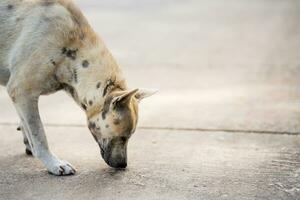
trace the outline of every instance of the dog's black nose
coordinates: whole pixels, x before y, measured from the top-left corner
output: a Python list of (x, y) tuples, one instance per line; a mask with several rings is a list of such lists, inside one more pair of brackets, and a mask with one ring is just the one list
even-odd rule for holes
[(127, 163), (120, 163), (118, 164), (108, 164), (112, 167), (118, 169), (125, 169), (127, 167)]
[(127, 163), (126, 158), (120, 157), (116, 157), (118, 158), (110, 159), (107, 163), (108, 165), (114, 168), (125, 168), (127, 167)]
[(126, 168), (127, 167), (127, 163), (125, 162), (123, 163), (119, 163), (114, 167), (117, 168)]

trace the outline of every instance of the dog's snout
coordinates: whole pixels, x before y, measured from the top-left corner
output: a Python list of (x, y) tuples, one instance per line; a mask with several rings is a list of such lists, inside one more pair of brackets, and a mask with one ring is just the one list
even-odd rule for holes
[(111, 160), (110, 159), (108, 164), (112, 167), (115, 168), (126, 168), (127, 166), (127, 162), (126, 158), (119, 156), (121, 157), (117, 157)]
[(100, 146), (101, 154), (106, 163), (110, 166), (114, 168), (126, 168), (127, 166), (127, 142), (122, 140), (118, 138), (115, 138), (105, 143), (103, 142), (98, 146)]
[(102, 156), (107, 164), (111, 167), (116, 168), (126, 168), (127, 166), (127, 156), (123, 154), (120, 154), (116, 155), (104, 153), (104, 157), (102, 154)]

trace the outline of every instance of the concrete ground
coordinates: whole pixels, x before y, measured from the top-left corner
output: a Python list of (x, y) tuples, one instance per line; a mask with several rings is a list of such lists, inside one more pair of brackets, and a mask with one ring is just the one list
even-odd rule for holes
[(300, 13), (300, 3), (295, 0), (278, 1), (260, 0), (188, 0), (184, 1), (176, 0), (121, 0), (81, 1), (77, 2), (95, 29), (102, 37), (122, 67), (131, 87), (147, 87), (159, 89), (159, 93), (140, 104), (140, 120), (139, 127), (129, 144), (129, 167), (123, 171), (117, 171), (108, 167), (101, 158), (98, 148), (85, 125), (85, 116), (71, 99), (62, 92), (41, 98), (40, 107), (42, 118), (45, 124), (50, 146), (58, 156), (71, 162), (77, 169), (77, 175), (69, 177), (56, 177), (49, 175), (39, 161), (25, 155), (21, 134), (15, 131), (18, 119), (3, 86), (0, 90), (0, 199), (127, 199), (219, 199), (240, 200), (249, 199), (279, 200), (300, 199), (300, 47)]

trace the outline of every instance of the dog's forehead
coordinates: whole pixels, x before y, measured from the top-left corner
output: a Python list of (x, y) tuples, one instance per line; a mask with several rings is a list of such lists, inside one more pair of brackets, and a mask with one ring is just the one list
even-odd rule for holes
[(113, 132), (114, 132), (116, 136), (128, 136), (130, 135), (133, 124), (132, 123), (132, 116), (126, 112), (126, 114), (114, 114), (110, 116), (106, 119), (107, 125), (106, 123), (105, 128), (109, 129)]
[(115, 110), (108, 114), (108, 117), (103, 121), (107, 124), (105, 124), (105, 127), (115, 133), (114, 135), (121, 136), (130, 136), (135, 129), (137, 121), (137, 118), (136, 105), (130, 105), (130, 106), (120, 109)]

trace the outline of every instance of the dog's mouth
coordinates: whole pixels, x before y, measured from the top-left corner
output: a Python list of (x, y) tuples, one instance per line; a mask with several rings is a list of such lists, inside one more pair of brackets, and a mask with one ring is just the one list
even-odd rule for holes
[(105, 139), (109, 141), (105, 141), (105, 140), (99, 143), (99, 144), (101, 155), (105, 162), (110, 166), (114, 168), (126, 168), (127, 166), (127, 140), (125, 143), (124, 140), (117, 137), (110, 140), (111, 139)]

